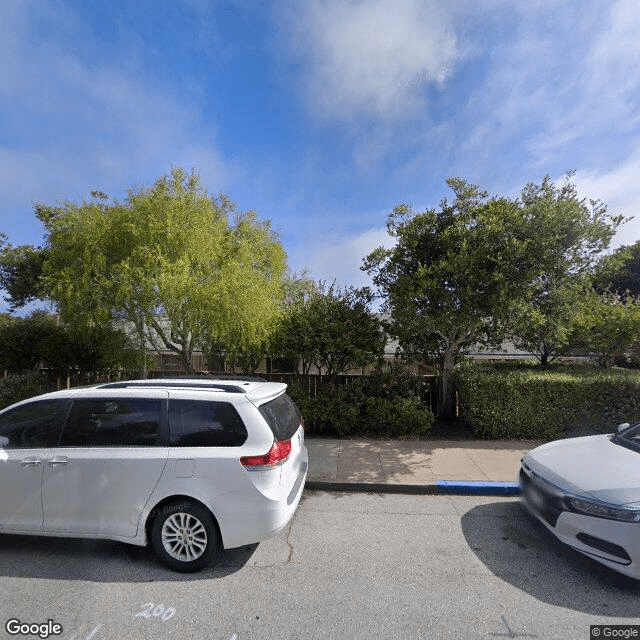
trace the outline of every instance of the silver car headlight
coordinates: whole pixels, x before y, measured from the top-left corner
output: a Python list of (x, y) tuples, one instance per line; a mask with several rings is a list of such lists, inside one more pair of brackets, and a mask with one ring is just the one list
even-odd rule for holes
[(601, 518), (634, 523), (640, 522), (640, 510), (613, 506), (587, 500), (581, 498), (569, 497), (567, 502), (571, 509), (578, 513)]

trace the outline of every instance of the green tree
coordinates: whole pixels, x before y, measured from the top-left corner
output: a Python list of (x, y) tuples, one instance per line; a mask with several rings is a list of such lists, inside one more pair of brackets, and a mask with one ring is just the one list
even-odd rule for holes
[(44, 340), (51, 338), (57, 331), (55, 318), (46, 312), (36, 311), (24, 318), (3, 314), (0, 318), (0, 368), (11, 373), (23, 373), (36, 370), (43, 361), (42, 345)]
[(50, 375), (61, 378), (72, 377), (76, 384), (90, 383), (99, 376), (112, 376), (121, 370), (132, 371), (140, 366), (140, 359), (145, 357), (132, 343), (125, 331), (108, 325), (80, 329), (70, 326), (58, 325), (55, 331), (44, 337), (39, 346), (43, 364), (48, 370)]
[[(511, 322), (509, 335), (516, 346), (536, 356), (543, 366), (567, 353), (580, 343), (579, 330), (584, 298), (590, 295), (594, 275), (603, 263), (602, 253), (608, 246), (617, 226), (625, 220), (620, 216), (608, 216), (604, 205), (598, 201), (590, 201), (590, 207), (579, 198), (575, 186), (569, 181), (574, 172), (568, 172), (564, 186), (558, 188), (546, 177), (540, 185), (529, 184), (523, 189), (521, 201), (525, 214), (539, 224), (538, 241), (544, 242), (551, 259), (546, 268), (533, 282), (526, 300), (520, 300)], [(620, 257), (606, 262), (610, 267), (619, 263)]]
[(581, 311), (578, 321), (578, 328), (582, 345), (591, 353), (591, 357), (599, 366), (607, 368), (613, 366), (622, 357), (631, 350), (640, 337), (640, 298), (629, 295), (620, 295), (611, 291), (607, 291), (600, 293), (592, 291), (581, 302)]
[(192, 354), (195, 348), (222, 342), (232, 348), (248, 348), (264, 339), (278, 314), (286, 255), (269, 223), (258, 219), (254, 211), (239, 213), (226, 196), (210, 197), (202, 187), (197, 174), (176, 169), (170, 174), (161, 178), (151, 187), (130, 191), (124, 202), (107, 203), (103, 194), (94, 193), (95, 201), (51, 207), (42, 205), (36, 206), (36, 214), (45, 226), (46, 236), (42, 273), (37, 283), (50, 299), (56, 302), (64, 321), (72, 326), (98, 327), (119, 319), (130, 323), (137, 338), (137, 348), (143, 352), (150, 343), (157, 349), (167, 349), (179, 355), (186, 371), (192, 371)]
[(578, 198), (569, 174), (564, 185), (557, 189), (546, 176), (540, 185), (526, 184), (520, 200), (492, 197), (461, 179), (451, 178), (446, 181), (454, 193), (454, 201), (443, 200), (438, 208), (415, 214), (408, 205), (399, 205), (389, 216), (387, 226), (389, 234), (397, 239), (393, 249), (378, 248), (366, 257), (362, 268), (371, 275), (385, 301), (385, 310), (390, 313), (389, 331), (398, 338), (401, 348), (413, 354), (438, 354), (441, 375), (440, 414), (446, 418), (454, 416), (452, 376), (457, 356), (470, 344), (499, 345), (506, 335), (509, 324), (517, 307), (569, 273), (580, 273), (589, 268), (606, 246), (622, 218), (607, 216), (605, 207), (595, 200), (590, 207)]
[(0, 234), (0, 288), (4, 289), (6, 293), (4, 300), (10, 303), (10, 309), (14, 311), (32, 301), (46, 297), (46, 293), (42, 288), (40, 281), (43, 266), (46, 255), (46, 251), (41, 248), (34, 247), (30, 245), (24, 245), (16, 247), (6, 243), (6, 238), (5, 234)]
[(23, 373), (45, 368), (51, 377), (72, 375), (79, 381), (83, 381), (90, 375), (108, 374), (120, 368), (131, 370), (139, 364), (139, 354), (133, 347), (127, 335), (123, 330), (108, 326), (102, 326), (80, 329), (60, 324), (54, 315), (43, 311), (35, 311), (23, 318), (3, 314), (0, 318), (0, 368), (12, 373)]
[(333, 285), (328, 288), (320, 282), (316, 291), (311, 289), (307, 298), (291, 306), (283, 315), (274, 344), (273, 352), (282, 357), (292, 358), (300, 361), (303, 374), (307, 374), (313, 365), (324, 374), (331, 385), (341, 371), (373, 364), (381, 358), (387, 340), (379, 319), (369, 311), (373, 296), (369, 290), (350, 287), (342, 289)]
[(542, 366), (546, 366), (558, 358), (567, 354), (579, 344), (578, 334), (583, 298), (589, 293), (591, 285), (588, 279), (577, 278), (569, 280), (560, 286), (549, 287), (533, 292), (528, 300), (521, 300), (514, 307), (513, 315), (509, 325), (509, 335), (515, 347), (534, 355)]
[(616, 292), (621, 295), (625, 294), (640, 296), (640, 240), (632, 245), (620, 247), (610, 255), (604, 257), (597, 269), (594, 283), (594, 287), (601, 292), (608, 290)]

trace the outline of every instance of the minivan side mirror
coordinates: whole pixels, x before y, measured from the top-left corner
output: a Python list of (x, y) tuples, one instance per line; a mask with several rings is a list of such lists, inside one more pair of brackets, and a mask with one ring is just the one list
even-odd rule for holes
[(631, 423), (625, 422), (620, 424), (617, 427), (617, 432), (619, 432), (629, 427)]

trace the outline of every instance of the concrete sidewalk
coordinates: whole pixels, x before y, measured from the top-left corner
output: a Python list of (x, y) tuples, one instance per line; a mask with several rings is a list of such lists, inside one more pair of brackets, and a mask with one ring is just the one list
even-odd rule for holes
[(519, 493), (517, 479), (521, 457), (542, 442), (536, 441), (431, 440), (412, 441), (357, 439), (331, 439), (307, 438), (305, 443), (309, 452), (309, 470), (306, 488), (321, 490), (366, 491), (428, 494), (435, 493), (514, 495)]

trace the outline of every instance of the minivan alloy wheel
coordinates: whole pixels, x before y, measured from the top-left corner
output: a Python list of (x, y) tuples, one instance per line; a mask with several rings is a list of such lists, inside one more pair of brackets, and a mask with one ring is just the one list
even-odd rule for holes
[(216, 556), (220, 548), (220, 537), (212, 513), (200, 504), (182, 501), (177, 501), (161, 508), (155, 518), (151, 528), (151, 543), (156, 554), (164, 564), (174, 570), (182, 572), (191, 572), (199, 570), (208, 565)]
[(164, 523), (161, 535), (163, 546), (167, 553), (178, 561), (191, 561), (200, 557), (207, 547), (207, 535), (205, 527), (195, 516), (182, 512), (171, 515)]

